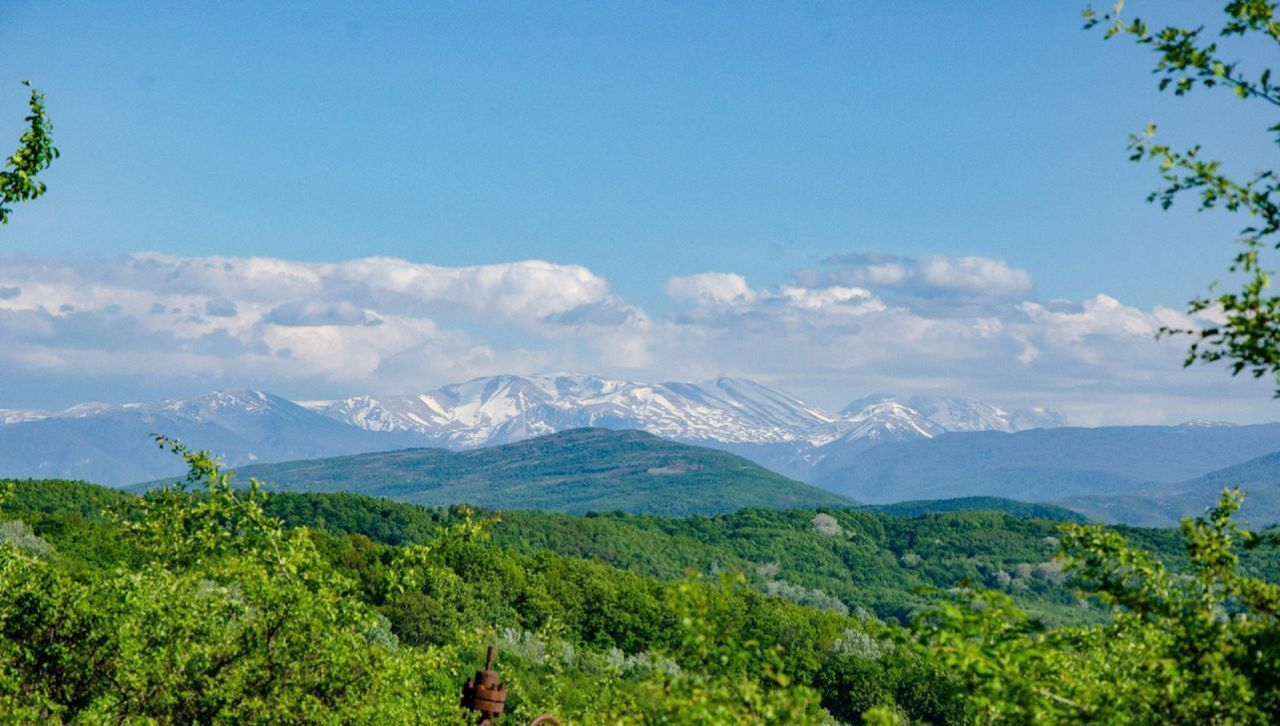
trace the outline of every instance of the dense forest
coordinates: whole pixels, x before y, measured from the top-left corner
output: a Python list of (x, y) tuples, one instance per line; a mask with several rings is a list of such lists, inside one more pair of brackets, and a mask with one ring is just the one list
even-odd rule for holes
[[(570, 721), (664, 723), (909, 721), (959, 723), (1052, 714), (1109, 718), (1125, 707), (1148, 721), (1176, 705), (1175, 721), (1217, 711), (1231, 688), (1243, 695), (1239, 721), (1262, 721), (1275, 712), (1270, 663), (1275, 589), (1247, 573), (1273, 579), (1279, 559), (1269, 547), (1248, 551), (1237, 569), (1227, 515), (1176, 531), (1111, 529), (989, 512), (928, 513), (912, 518), (849, 510), (744, 510), (735, 514), (679, 518), (650, 515), (473, 512), (465, 508), (431, 509), (351, 494), (275, 494), (235, 487), (208, 457), (176, 447), (193, 469), (188, 485), (138, 496), (74, 481), (7, 482), (0, 527), (0, 708), (19, 722), (96, 722), (106, 720), (462, 723), (458, 688), (492, 642), (511, 694), (508, 719), (519, 723), (545, 711)], [(1226, 642), (1245, 648), (1210, 648), (1215, 670), (1195, 672), (1160, 667), (1180, 648)], [(1210, 693), (1187, 702), (1163, 694)], [(1077, 678), (1060, 685), (1064, 663)], [(1122, 536), (1146, 549), (1129, 550)]]

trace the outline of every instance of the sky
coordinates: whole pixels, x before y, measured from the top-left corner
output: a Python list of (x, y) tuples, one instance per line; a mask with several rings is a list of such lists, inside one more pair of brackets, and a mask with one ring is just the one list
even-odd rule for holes
[[(1245, 175), (1274, 159), (1266, 109), (1213, 94), (1176, 98), (1156, 92), (1151, 52), (1083, 30), (1076, 3), (263, 3), (7, 2), (0, 9), (0, 145), (22, 133), (25, 77), (45, 92), (62, 156), (46, 174), (49, 194), (18, 209), (0, 233), (0, 407), (57, 408), (86, 400), (125, 401), (189, 395), (217, 387), (258, 387), (295, 398), (420, 391), (481, 375), (570, 370), (648, 380), (747, 376), (834, 408), (869, 392), (973, 396), (1008, 406), (1049, 405), (1083, 425), (1217, 419), (1246, 422), (1280, 419), (1268, 381), (1233, 380), (1221, 369), (1182, 369), (1183, 341), (1154, 341), (1159, 326), (1193, 324), (1180, 311), (1227, 268), (1240, 219), (1145, 204), (1156, 170), (1126, 161), (1126, 138), (1153, 120), (1174, 145), (1198, 144)], [(1126, 12), (1157, 22), (1209, 22), (1205, 2), (1129, 2)]]

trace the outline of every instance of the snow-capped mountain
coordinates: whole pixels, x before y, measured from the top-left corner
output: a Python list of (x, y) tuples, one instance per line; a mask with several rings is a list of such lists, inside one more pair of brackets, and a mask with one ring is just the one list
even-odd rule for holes
[(415, 395), (379, 397), (362, 396), (336, 401), (303, 402), (302, 406), (340, 421), (368, 430), (413, 432), (450, 447), (465, 448), (503, 443), (577, 427), (636, 428), (670, 439), (716, 445), (759, 444), (796, 444), (802, 450), (855, 440), (873, 441), (932, 437), (945, 432), (989, 430), (1010, 432), (1033, 427), (1038, 422), (1062, 425), (1065, 421), (1055, 414), (1020, 411), (1011, 414), (995, 406), (966, 398), (918, 398), (903, 400), (884, 394), (863, 397), (837, 414), (806, 403), (793, 396), (751, 381), (726, 377), (703, 383), (644, 383), (587, 375), (563, 373), (526, 376), (507, 375), (481, 378)]
[(336, 401), (293, 402), (258, 390), (220, 391), (188, 399), (126, 404), (86, 403), (58, 412), (0, 410), (0, 475), (83, 477), (111, 483), (127, 483), (166, 474), (181, 462), (158, 457), (148, 434), (158, 431), (181, 439), (192, 447), (212, 449), (230, 465), (422, 446), (464, 449), (507, 443), (575, 428), (639, 429), (668, 439), (727, 449), (792, 476), (804, 477), (811, 468), (834, 452), (850, 453), (881, 442), (931, 438), (949, 431), (1016, 430), (1024, 427), (996, 406), (965, 399), (895, 399), (890, 396), (868, 396), (837, 414), (767, 386), (743, 379), (721, 378), (706, 382), (646, 383), (588, 375), (563, 373), (525, 376), (506, 375), (481, 378), (413, 395), (354, 397)]
[(1067, 422), (1066, 417), (1057, 412), (1039, 407), (1017, 409), (1011, 412), (991, 404), (970, 398), (913, 396), (902, 400), (891, 394), (873, 394), (853, 401), (840, 412), (847, 416), (855, 415), (871, 405), (888, 402), (899, 403), (928, 420), (942, 432), (973, 431), (999, 431), (1008, 433), (1036, 428), (1049, 428), (1065, 426)]
[(1186, 421), (1178, 425), (1187, 428), (1230, 428), (1238, 425), (1230, 422), (1204, 419), (1200, 418)]
[(33, 410), (0, 408), (0, 425), (39, 420), (50, 416), (48, 412)]
[(642, 429), (665, 438), (697, 442), (746, 443), (775, 443), (799, 439), (820, 426), (837, 421), (841, 417), (757, 383), (740, 379), (723, 378), (707, 383), (644, 383), (575, 374), (549, 374), (529, 376), (496, 376), (448, 386), (422, 394), (379, 398), (361, 397), (329, 402), (303, 402), (305, 407), (352, 425), (379, 431), (411, 431), (458, 448), (504, 443), (572, 428), (591, 426), (619, 429)]
[(221, 391), (191, 398), (144, 404), (86, 404), (34, 418), (26, 416), (0, 426), (0, 476), (83, 479), (113, 485), (123, 485), (182, 473), (186, 467), (179, 458), (158, 448), (151, 436), (161, 432), (196, 449), (207, 449), (219, 456), (228, 467), (257, 462), (313, 458), (423, 445), (419, 437), (402, 434), (380, 434), (353, 427), (312, 412), (285, 399), (259, 391)]
[(871, 441), (916, 439), (917, 438), (931, 438), (950, 430), (920, 412), (894, 401), (883, 401), (868, 405), (842, 419), (838, 425), (845, 431), (832, 442), (865, 439)]

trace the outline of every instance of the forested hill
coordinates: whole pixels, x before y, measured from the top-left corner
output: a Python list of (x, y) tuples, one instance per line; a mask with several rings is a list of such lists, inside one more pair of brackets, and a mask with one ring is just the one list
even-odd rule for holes
[(578, 429), (505, 445), (459, 452), (426, 448), (243, 467), (235, 472), (241, 482), (255, 476), (271, 491), (355, 492), (423, 505), (444, 506), (459, 503), (502, 509), (541, 509), (577, 513), (608, 511), (678, 515), (734, 511), (746, 507), (840, 507), (854, 504), (848, 499), (782, 476), (737, 456), (721, 451), (668, 441), (643, 432)]
[[(581, 516), (539, 511), (501, 511), (489, 529), (491, 542), (502, 550), (529, 556), (554, 555), (594, 561), (663, 580), (679, 580), (690, 570), (706, 575), (741, 570), (755, 588), (804, 605), (850, 613), (871, 613), (885, 620), (907, 622), (931, 599), (921, 589), (941, 591), (964, 584), (999, 588), (1051, 623), (1075, 622), (1092, 617), (1072, 596), (1053, 560), (1059, 522), (990, 511), (935, 512), (906, 517), (846, 508), (773, 510), (756, 508), (725, 514), (676, 517), (609, 513)], [(359, 535), (378, 543), (396, 546), (427, 542), (458, 517), (454, 512), (350, 493), (281, 493), (270, 494), (265, 509), (291, 526), (307, 526), (336, 535)], [(127, 513), (138, 501), (133, 495), (85, 483), (50, 480), (21, 482), (5, 508), (20, 514), (41, 533), (59, 541), (63, 549), (85, 548), (82, 554), (92, 560), (119, 558), (128, 544), (92, 533), (88, 523), (98, 519), (104, 509)], [(1172, 530), (1132, 530), (1150, 547), (1175, 560), (1180, 550)]]
[[(672, 517), (615, 513), (575, 516), (552, 512), (508, 511), (490, 529), (492, 541), (502, 549), (532, 555), (548, 552), (596, 561), (661, 579), (679, 579), (689, 570), (705, 574), (741, 570), (757, 588), (806, 605), (852, 612), (869, 612), (890, 621), (908, 622), (931, 597), (922, 590), (942, 591), (965, 584), (1002, 590), (1050, 623), (1076, 622), (1098, 616), (1098, 612), (1080, 608), (1053, 559), (1060, 522), (987, 511), (938, 512), (907, 517), (846, 509), (822, 511), (757, 509), (712, 516)], [(314, 527), (334, 533), (356, 533), (390, 545), (426, 541), (451, 515), (447, 510), (427, 508), (352, 494), (283, 493), (270, 496), (268, 510), (293, 525)], [(1184, 563), (1179, 534), (1173, 529), (1119, 528), (1176, 567)], [(1248, 568), (1272, 578), (1280, 578), (1280, 558), (1270, 551), (1245, 554)]]
[(909, 517), (935, 513), (971, 511), (980, 512), (1000, 512), (1014, 516), (1035, 518), (1065, 522), (1086, 522), (1090, 519), (1079, 512), (1054, 504), (1020, 501), (999, 497), (976, 496), (934, 500), (915, 500), (879, 505), (865, 505), (858, 508), (867, 511)]
[[(73, 714), (122, 702), (119, 713), (167, 713), (172, 704), (205, 704), (210, 684), (232, 688), (223, 670), (199, 658), (212, 641), (241, 672), (268, 675), (232, 682), (271, 702), (303, 707), (300, 695), (328, 687), (329, 670), (298, 686), (280, 686), (281, 664), (323, 656), (338, 664), (358, 663), (363, 680), (333, 698), (353, 722), (456, 723), (458, 684), (486, 643), (498, 642), (504, 679), (517, 685), (509, 716), (522, 722), (547, 709), (569, 719), (607, 723), (642, 708), (647, 723), (723, 722), (705, 713), (761, 712), (753, 680), (782, 670), (794, 681), (771, 681), (770, 698), (802, 699), (811, 687), (829, 714), (852, 724), (869, 707), (883, 704), (916, 722), (959, 723), (965, 691), (956, 688), (944, 663), (895, 641), (907, 632), (893, 627), (968, 586), (994, 588), (1047, 624), (1104, 622), (1110, 614), (1095, 601), (1078, 600), (1055, 557), (1060, 522), (991, 512), (943, 512), (901, 517), (854, 509), (749, 509), (715, 516), (573, 515), (533, 511), (503, 512), (485, 526), (489, 543), (477, 539), (466, 511), (435, 509), (348, 493), (273, 493), (264, 500), (266, 540), (246, 521), (257, 505), (227, 489), (209, 489), (192, 496), (171, 492), (145, 499), (77, 481), (0, 481), (0, 555), (10, 587), (0, 589), (0, 613), (22, 613), (0, 637), (23, 649), (17, 684), (69, 683), (53, 695)], [(1126, 535), (1178, 571), (1188, 568), (1177, 531), (1122, 528)], [(305, 565), (303, 580), (293, 569), (248, 571), (255, 589), (220, 586), (217, 580), (277, 562), (281, 542)], [(229, 615), (252, 606), (290, 629), (282, 645)], [(1244, 568), (1275, 582), (1280, 571), (1274, 549), (1242, 551)], [(807, 708), (786, 700), (787, 714), (775, 723), (828, 723), (790, 710)], [(239, 713), (241, 700), (213, 699), (210, 713)], [(160, 685), (175, 695), (156, 706), (144, 697)], [(176, 542), (183, 548), (170, 566), (155, 564)], [(272, 536), (275, 516), (298, 529)], [(743, 573), (714, 588), (715, 573)], [(230, 547), (210, 552), (209, 537)], [(172, 679), (173, 662), (181, 663), (183, 678)], [(122, 688), (131, 700), (113, 701)], [(151, 635), (158, 621), (170, 629)], [(376, 705), (380, 720), (364, 713)]]

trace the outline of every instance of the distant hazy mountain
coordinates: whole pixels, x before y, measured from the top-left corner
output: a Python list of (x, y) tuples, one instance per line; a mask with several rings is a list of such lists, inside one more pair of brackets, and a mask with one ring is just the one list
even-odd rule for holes
[(185, 465), (173, 454), (160, 450), (150, 436), (155, 432), (177, 438), (192, 447), (212, 450), (231, 466), (254, 462), (316, 457), (375, 450), (399, 448), (416, 443), (416, 438), (392, 434), (379, 434), (349, 426), (317, 414), (281, 398), (257, 391), (217, 392), (186, 400), (112, 406), (100, 404), (78, 406), (60, 413), (17, 420), (0, 426), (0, 476), (81, 479), (116, 486), (184, 473)]
[(154, 447), (149, 434), (162, 433), (217, 453), (231, 466), (428, 446), (462, 450), (510, 443), (582, 427), (644, 431), (670, 440), (713, 447), (744, 457), (781, 474), (869, 502), (985, 496), (1043, 500), (1092, 495), (1150, 495), (1141, 488), (1148, 482), (1176, 483), (1280, 449), (1280, 426), (1235, 426), (1203, 421), (1176, 427), (1049, 428), (1065, 422), (1061, 415), (1041, 409), (1009, 409), (967, 398), (894, 397), (883, 393), (859, 399), (835, 413), (758, 383), (729, 377), (701, 383), (645, 383), (578, 374), (484, 377), (415, 395), (370, 397), (296, 404), (260, 391), (219, 392), (184, 400), (122, 405), (84, 404), (59, 412), (0, 409), (0, 476), (71, 477), (119, 485), (182, 473), (180, 461)]
[[(877, 443), (935, 436), (961, 421), (958, 404), (931, 407), (938, 421), (898, 401), (874, 401), (840, 415), (758, 383), (729, 377), (702, 383), (644, 383), (576, 374), (485, 377), (415, 395), (354, 398), (297, 405), (263, 392), (219, 392), (184, 400), (118, 405), (85, 403), (60, 412), (0, 409), (0, 476), (74, 476), (117, 485), (181, 471), (175, 459), (153, 449), (149, 436), (156, 432), (178, 437), (194, 447), (211, 449), (233, 464), (429, 445), (462, 449), (506, 443), (579, 427), (643, 430), (668, 439), (725, 448), (790, 476), (807, 477), (811, 468), (830, 453), (855, 451)], [(963, 405), (999, 412), (997, 408), (966, 400)]]
[(1020, 408), (1010, 412), (988, 403), (969, 398), (916, 396), (903, 398), (881, 393), (862, 397), (853, 401), (840, 411), (843, 415), (853, 416), (875, 405), (894, 403), (908, 408), (934, 425), (938, 432), (987, 431), (1013, 432), (1037, 428), (1061, 427), (1067, 425), (1067, 418), (1060, 413), (1041, 408)]
[(1280, 523), (1280, 451), (1237, 464), (1176, 484), (1152, 483), (1138, 488), (1128, 495), (1090, 495), (1062, 499), (1059, 504), (1102, 522), (1162, 527), (1175, 525), (1183, 518), (1203, 514), (1206, 508), (1214, 504), (1224, 488), (1240, 487), (1247, 496), (1240, 512), (1240, 520), (1254, 526), (1260, 526)]
[(1154, 487), (1167, 486), (1280, 450), (1280, 423), (1248, 426), (1164, 426), (1036, 429), (1012, 434), (992, 431), (950, 433), (933, 438), (886, 443), (867, 448), (832, 451), (815, 465), (810, 482), (869, 503), (977, 496), (1006, 497), (1026, 501), (1049, 501), (1084, 495), (1149, 495)]
[(236, 472), (242, 480), (254, 476), (276, 491), (358, 492), (418, 504), (437, 506), (465, 503), (500, 509), (545, 509), (576, 513), (619, 510), (636, 513), (686, 514), (730, 512), (746, 507), (780, 508), (854, 505), (850, 500), (781, 476), (751, 462), (722, 451), (672, 442), (642, 432), (578, 429), (504, 445), (456, 452), (436, 447), (244, 467)]
[(46, 418), (50, 415), (46, 412), (34, 410), (0, 408), (0, 425), (33, 421)]

